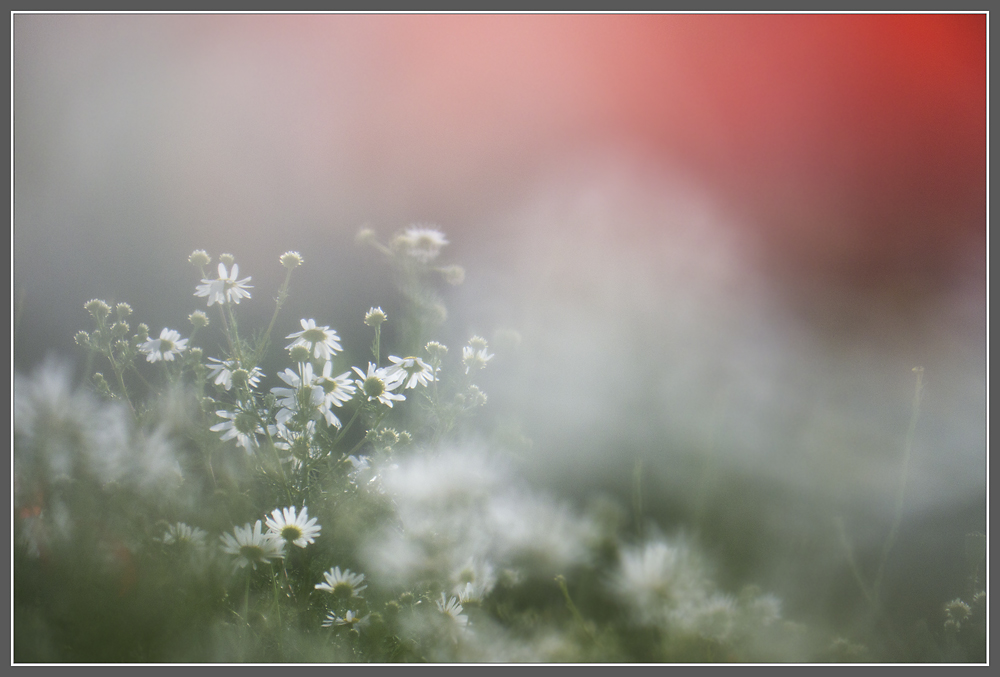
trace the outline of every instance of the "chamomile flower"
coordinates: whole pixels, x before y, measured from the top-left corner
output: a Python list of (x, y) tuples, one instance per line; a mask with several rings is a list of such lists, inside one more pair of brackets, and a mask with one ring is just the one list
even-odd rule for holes
[(331, 628), (335, 625), (345, 625), (350, 628), (354, 628), (355, 624), (364, 625), (368, 620), (369, 614), (363, 617), (359, 616), (349, 609), (343, 618), (339, 616), (331, 611), (323, 622), (323, 628)]
[(422, 263), (426, 263), (437, 257), (441, 250), (448, 242), (443, 233), (436, 229), (419, 226), (412, 226), (404, 231), (398, 240), (408, 254)]
[(322, 388), (324, 395), (324, 399), (321, 410), (329, 425), (333, 425), (339, 428), (341, 424), (337, 418), (330, 410), (331, 406), (341, 407), (345, 403), (352, 399), (356, 391), (356, 387), (351, 381), (349, 371), (335, 377), (332, 374), (333, 365), (331, 360), (324, 364), (321, 375), (316, 377), (315, 382), (318, 387)]
[(447, 616), (459, 626), (465, 626), (468, 622), (468, 617), (462, 613), (463, 607), (455, 596), (447, 597), (443, 591), (440, 598), (436, 603), (439, 611)]
[(228, 272), (225, 262), (220, 262), (218, 268), (219, 278), (214, 280), (202, 279), (202, 284), (197, 286), (194, 295), (201, 297), (208, 297), (208, 307), (216, 303), (222, 304), (228, 301), (238, 305), (241, 298), (250, 298), (250, 294), (247, 290), (253, 286), (245, 284), (250, 281), (251, 276), (238, 281), (238, 264), (233, 263), (232, 268)]
[(263, 376), (263, 372), (257, 367), (253, 367), (249, 372), (242, 370), (239, 364), (236, 360), (220, 360), (209, 356), (208, 361), (214, 363), (209, 365), (210, 377), (214, 377), (214, 384), (223, 386), (228, 391), (232, 389), (234, 372), (238, 375), (237, 382), (239, 381), (239, 372), (242, 371), (247, 384), (251, 388), (255, 388), (259, 383), (259, 379)]
[(222, 432), (221, 440), (226, 441), (236, 438), (238, 444), (244, 448), (248, 454), (252, 454), (259, 446), (256, 435), (265, 433), (259, 423), (259, 419), (255, 413), (241, 410), (230, 412), (223, 410), (219, 410), (215, 413), (226, 420), (210, 427), (212, 432)]
[(223, 552), (235, 556), (234, 568), (244, 568), (249, 565), (255, 569), (257, 564), (266, 562), (272, 559), (283, 558), (285, 541), (269, 532), (262, 532), (261, 520), (257, 520), (253, 526), (248, 523), (242, 527), (235, 527), (233, 534), (226, 533), (221, 536)]
[(355, 384), (370, 401), (376, 399), (389, 407), (393, 407), (393, 401), (405, 401), (405, 396), (390, 392), (403, 383), (396, 377), (391, 377), (385, 368), (376, 368), (374, 364), (369, 362), (367, 374), (356, 367), (352, 368), (361, 378), (355, 380)]
[(387, 358), (394, 364), (386, 369), (386, 375), (393, 379), (402, 381), (406, 389), (414, 388), (418, 383), (425, 386), (435, 379), (433, 368), (418, 357), (410, 357), (402, 358), (391, 355)]
[(277, 375), (291, 388), (274, 387), (272, 391), (281, 407), (277, 413), (275, 419), (278, 424), (284, 425), (299, 412), (306, 412), (311, 420), (324, 402), (325, 396), (323, 388), (317, 384), (311, 363), (299, 363), (299, 374), (288, 368)]
[(317, 327), (314, 319), (300, 319), (303, 330), (299, 332), (295, 332), (285, 337), (296, 339), (285, 348), (290, 349), (294, 346), (301, 345), (309, 348), (314, 358), (329, 361), (333, 354), (342, 350), (337, 333), (328, 326)]
[(317, 524), (317, 518), (309, 519), (307, 507), (303, 506), (302, 510), (297, 516), (295, 506), (272, 510), (271, 516), (266, 518), (266, 525), (271, 533), (283, 539), (287, 543), (303, 548), (314, 542), (321, 530), (321, 526)]
[(159, 339), (148, 339), (138, 348), (147, 355), (147, 361), (152, 363), (160, 360), (169, 361), (173, 361), (175, 357), (187, 349), (188, 339), (182, 339), (180, 335), (177, 331), (165, 328), (161, 331)]
[(328, 591), (336, 597), (347, 599), (353, 597), (362, 597), (362, 592), (368, 587), (363, 582), (365, 578), (364, 574), (356, 574), (346, 569), (342, 572), (338, 565), (323, 574), (325, 582), (314, 585), (315, 589)]

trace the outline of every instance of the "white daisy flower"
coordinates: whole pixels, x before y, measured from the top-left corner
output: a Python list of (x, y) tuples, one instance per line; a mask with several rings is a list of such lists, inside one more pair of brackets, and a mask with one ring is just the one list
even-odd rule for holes
[(296, 339), (285, 348), (290, 349), (298, 344), (310, 349), (314, 358), (329, 361), (333, 354), (342, 350), (337, 333), (328, 326), (317, 327), (314, 319), (301, 319), (302, 331), (293, 333), (285, 337)]
[(443, 233), (436, 229), (418, 226), (412, 226), (404, 231), (399, 240), (408, 254), (424, 264), (437, 257), (441, 250), (448, 242)]
[(330, 612), (322, 624), (322, 627), (331, 627), (334, 625), (341, 626), (354, 627), (357, 623), (361, 628), (366, 624), (371, 614), (361, 617), (357, 616), (352, 610), (348, 610), (343, 618), (338, 616), (333, 612)]
[(174, 357), (187, 349), (188, 339), (182, 339), (179, 332), (164, 327), (158, 339), (149, 339), (138, 348), (143, 352), (147, 354), (147, 361), (152, 363), (160, 360), (169, 361), (173, 361)]
[(215, 280), (202, 279), (202, 284), (197, 286), (194, 295), (201, 297), (208, 297), (208, 307), (216, 303), (223, 304), (228, 300), (237, 305), (243, 297), (250, 298), (250, 294), (246, 289), (254, 287), (245, 283), (250, 282), (251, 276), (238, 281), (238, 264), (233, 263), (231, 271), (227, 272), (226, 263), (220, 262), (218, 268), (219, 277)]
[(243, 527), (235, 527), (233, 534), (226, 533), (221, 536), (223, 552), (236, 556), (233, 570), (251, 565), (255, 570), (257, 563), (263, 563), (272, 559), (283, 558), (285, 541), (268, 532), (262, 532), (261, 520), (257, 520), (253, 526), (248, 523)]
[(301, 513), (297, 515), (295, 506), (272, 511), (271, 516), (266, 518), (266, 524), (271, 533), (281, 538), (286, 542), (304, 548), (315, 541), (321, 530), (321, 526), (317, 524), (317, 518), (309, 519), (307, 507), (303, 506)]
[[(232, 389), (234, 372), (238, 372), (241, 368), (239, 364), (236, 360), (221, 360), (210, 357), (207, 360), (215, 364), (208, 365), (210, 370), (210, 378), (215, 377), (214, 384), (223, 386), (228, 391)], [(253, 367), (245, 377), (250, 388), (255, 388), (259, 383), (259, 379), (263, 376), (263, 372), (257, 367)]]
[(404, 387), (409, 389), (415, 387), (418, 383), (425, 386), (435, 379), (433, 368), (418, 357), (401, 358), (391, 355), (387, 358), (394, 364), (386, 369), (386, 373), (390, 378), (404, 382)]
[(468, 617), (462, 613), (463, 607), (455, 596), (447, 597), (443, 591), (441, 597), (436, 603), (439, 610), (444, 614), (450, 617), (454, 622), (460, 626), (465, 626), (468, 622)]
[(368, 587), (362, 584), (365, 578), (364, 574), (357, 574), (345, 569), (342, 573), (338, 565), (323, 574), (325, 582), (314, 585), (315, 589), (327, 591), (340, 598), (362, 597), (362, 591)]
[(304, 411), (308, 412), (311, 419), (317, 409), (323, 404), (325, 397), (324, 389), (316, 384), (316, 380), (311, 363), (299, 363), (299, 374), (288, 368), (277, 375), (291, 388), (274, 387), (271, 391), (277, 398), (281, 408), (276, 415), (276, 421), (283, 425), (294, 416), (297, 412)]
[(361, 378), (355, 380), (355, 384), (370, 401), (375, 399), (392, 408), (394, 401), (405, 401), (405, 396), (390, 392), (401, 385), (402, 381), (395, 377), (390, 377), (387, 373), (385, 368), (376, 368), (373, 363), (369, 363), (367, 374), (356, 367), (351, 367)]
[(316, 377), (315, 383), (324, 390), (324, 399), (320, 409), (329, 425), (341, 428), (340, 420), (331, 412), (330, 406), (342, 407), (343, 403), (351, 400), (356, 392), (356, 388), (349, 378), (350, 372), (346, 372), (336, 377), (332, 376), (332, 362), (328, 361), (324, 364), (322, 374)]
[(259, 424), (258, 417), (253, 413), (240, 410), (233, 412), (220, 410), (215, 413), (226, 420), (210, 427), (212, 432), (223, 432), (221, 439), (225, 441), (236, 438), (238, 444), (244, 448), (248, 454), (252, 454), (259, 446), (256, 435), (265, 433)]

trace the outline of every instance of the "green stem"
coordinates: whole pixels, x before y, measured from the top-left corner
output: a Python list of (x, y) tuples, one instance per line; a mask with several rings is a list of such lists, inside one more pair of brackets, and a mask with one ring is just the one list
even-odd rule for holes
[(565, 599), (567, 608), (570, 612), (577, 623), (586, 635), (592, 640), (594, 639), (593, 635), (587, 625), (584, 619), (570, 597), (566, 581), (564, 576), (562, 574), (555, 576), (555, 580), (559, 586)]
[(902, 517), (908, 471), (916, 425), (918, 421), (922, 387), (923, 367), (915, 367), (912, 371), (916, 373), (916, 385), (912, 403), (911, 416), (904, 443), (903, 464), (894, 509), (893, 523), (884, 545), (878, 571), (872, 589), (873, 597), (877, 600), (879, 595), (879, 591), (888, 557), (897, 537)]
[(639, 535), (640, 541), (643, 537), (642, 508), (642, 495), (641, 491), (642, 481), (642, 468), (643, 462), (641, 458), (635, 461), (633, 473), (633, 506), (634, 516), (638, 537)]
[(285, 279), (278, 291), (278, 295), (276, 301), (276, 307), (266, 331), (258, 352), (255, 356), (255, 364), (260, 362), (263, 350), (269, 345), (271, 333), (281, 308), (288, 295), (288, 290), (292, 273), (292, 269), (288, 269)]

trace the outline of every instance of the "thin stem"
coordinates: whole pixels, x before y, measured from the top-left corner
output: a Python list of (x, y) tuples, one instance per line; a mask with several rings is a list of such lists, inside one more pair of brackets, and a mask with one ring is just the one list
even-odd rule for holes
[(271, 333), (281, 308), (288, 295), (288, 289), (292, 273), (292, 269), (288, 269), (285, 280), (279, 289), (275, 309), (260, 346), (259, 352), (255, 356), (255, 362), (259, 362), (263, 355), (261, 353), (270, 342)]
[(889, 554), (896, 540), (901, 523), (909, 465), (916, 425), (918, 420), (922, 388), (923, 367), (915, 367), (912, 371), (916, 373), (916, 385), (912, 405), (911, 416), (904, 443), (903, 464), (894, 509), (893, 523), (884, 545), (878, 572), (872, 587), (873, 596), (877, 601), (880, 588)]
[(642, 481), (642, 470), (643, 460), (640, 458), (635, 461), (633, 472), (633, 509), (637, 533), (641, 541), (643, 537), (642, 508), (642, 495), (641, 491)]

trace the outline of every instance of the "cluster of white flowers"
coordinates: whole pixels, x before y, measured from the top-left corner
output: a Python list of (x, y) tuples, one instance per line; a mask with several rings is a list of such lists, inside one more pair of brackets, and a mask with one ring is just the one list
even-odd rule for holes
[[(230, 254), (221, 254), (215, 279), (205, 275), (212, 258), (199, 249), (188, 258), (202, 273), (194, 294), (220, 313), (209, 331), (220, 333), (224, 352), (206, 358), (197, 335), (210, 324), (204, 309), (192, 312), (190, 337), (165, 327), (155, 339), (144, 324), (129, 328), (130, 306), (93, 300), (84, 305), (98, 328), (77, 335), (77, 342), (110, 363), (114, 378), (91, 377), (104, 403), (87, 391), (70, 389), (68, 371), (46, 367), (32, 379), (14, 377), (14, 538), (19, 558), (48, 559), (60, 543), (69, 553), (92, 546), (106, 566), (91, 569), (112, 578), (121, 603), (113, 610), (153, 609), (191, 600), (192, 616), (218, 615), (199, 626), (249, 649), (238, 660), (259, 658), (265, 629), (283, 642), (290, 637), (320, 638), (315, 655), (334, 660), (527, 661), (572, 660), (580, 655), (619, 658), (633, 629), (662, 638), (666, 653), (678, 634), (732, 644), (747, 627), (779, 627), (780, 601), (758, 591), (734, 597), (718, 591), (692, 541), (656, 537), (635, 543), (591, 515), (526, 484), (500, 445), (487, 447), (482, 434), (463, 417), (487, 402), (474, 380), (495, 358), (485, 337), (473, 334), (458, 356), (424, 335), (445, 312), (432, 294), (413, 294), (417, 330), (392, 335), (417, 336), (424, 351), (384, 349), (382, 330), (390, 317), (381, 307), (370, 306), (363, 319), (375, 336), (366, 367), (348, 364), (338, 331), (307, 317), (282, 342), (291, 364), (268, 379), (261, 369), (293, 271), (304, 262), (298, 252), (286, 252), (279, 259), (286, 272), (270, 325), (251, 340), (238, 332), (237, 307), (253, 290)], [(437, 229), (413, 225), (382, 247), (367, 231), (360, 238), (392, 257), (404, 296), (428, 276), (458, 282), (465, 271), (434, 263), (448, 240)], [(570, 590), (584, 579), (605, 586), (601, 610), (574, 605)], [(159, 400), (138, 401), (131, 394), (144, 375), (149, 369), (170, 384)], [(100, 524), (86, 526), (78, 506), (103, 505)], [(947, 607), (956, 627), (970, 615), (958, 600)], [(523, 610), (524, 600), (533, 596), (559, 607)], [(156, 491), (156, 500), (137, 506), (134, 498)], [(206, 529), (176, 520), (196, 515)], [(74, 581), (49, 597), (72, 595)], [(169, 495), (176, 486), (190, 489), (184, 497)], [(87, 501), (75, 504), (63, 497), (83, 494)], [(150, 597), (126, 597), (137, 588)]]
[(265, 532), (260, 518), (252, 525), (248, 523), (242, 527), (235, 527), (233, 533), (225, 533), (221, 536), (222, 548), (224, 553), (234, 556), (234, 570), (250, 566), (256, 570), (256, 565), (285, 557), (285, 545), (303, 548), (315, 542), (321, 531), (316, 518), (309, 518), (307, 507), (303, 506), (300, 512), (294, 506), (274, 510), (264, 519)]

